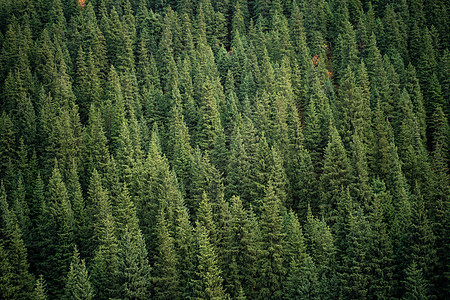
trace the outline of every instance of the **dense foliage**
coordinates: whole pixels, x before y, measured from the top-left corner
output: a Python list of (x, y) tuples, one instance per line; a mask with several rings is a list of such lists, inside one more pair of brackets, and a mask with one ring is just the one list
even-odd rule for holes
[(449, 167), (450, 65), (450, 18), (448, 1), (431, 0), (220, 0), (0, 0), (0, 299), (446, 299), (449, 294), (449, 211), (450, 181)]

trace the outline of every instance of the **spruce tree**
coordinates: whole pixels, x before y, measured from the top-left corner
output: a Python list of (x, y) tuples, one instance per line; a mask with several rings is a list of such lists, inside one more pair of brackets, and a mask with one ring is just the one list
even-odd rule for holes
[(41, 259), (38, 270), (44, 274), (49, 286), (48, 292), (51, 296), (62, 297), (64, 289), (64, 282), (69, 268), (71, 257), (71, 249), (73, 249), (75, 240), (74, 231), (74, 217), (66, 186), (63, 181), (57, 162), (56, 161), (47, 189), (46, 202), (42, 208), (40, 230), (40, 236), (41, 250), (40, 255)]
[(95, 230), (97, 235), (96, 240), (98, 246), (93, 252), (93, 257), (90, 263), (90, 271), (95, 295), (101, 298), (117, 297), (120, 288), (118, 279), (119, 265), (119, 257), (118, 259), (119, 245), (116, 236), (116, 230), (110, 204), (107, 198), (100, 196), (98, 205), (99, 207), (98, 217), (95, 223)]
[(402, 299), (429, 299), (429, 293), (428, 286), (426, 280), (424, 280), (422, 271), (413, 261), (405, 272), (406, 277), (404, 282), (405, 292), (403, 295)]
[(176, 249), (176, 267), (179, 272), (179, 286), (182, 292), (181, 295), (185, 298), (191, 295), (192, 288), (191, 282), (194, 278), (195, 272), (195, 241), (194, 230), (189, 219), (188, 210), (184, 204), (181, 197), (180, 198), (176, 205), (176, 215), (173, 238), (174, 236), (174, 249)]
[(283, 231), (282, 204), (276, 193), (275, 188), (270, 180), (266, 190), (266, 194), (262, 208), (260, 224), (261, 228), (261, 243), (260, 254), (258, 264), (258, 279), (257, 283), (258, 291), (257, 299), (266, 299), (270, 297), (278, 298), (282, 296), (282, 289), (283, 283), (286, 277), (286, 271), (284, 263), (286, 258), (285, 251), (285, 234)]
[(0, 192), (0, 252), (4, 272), (1, 280), (5, 286), (3, 288), (6, 296), (12, 299), (27, 297), (30, 297), (34, 279), (31, 273), (29, 273), (29, 266), (27, 258), (27, 250), (24, 243), (21, 230), (14, 210), (10, 210), (8, 206), (7, 197), (4, 186), (2, 181)]
[(159, 299), (179, 299), (180, 297), (179, 276), (177, 268), (177, 258), (174, 246), (174, 241), (169, 229), (164, 213), (162, 208), (158, 217), (158, 252), (155, 261), (152, 278), (155, 294), (154, 296)]
[(313, 300), (320, 299), (319, 288), (319, 281), (318, 276), (317, 269), (315, 265), (310, 256), (306, 256), (304, 263), (301, 263), (297, 260), (293, 260), (290, 265), (289, 270), (289, 274), (286, 282), (285, 289), (285, 295), (286, 299), (311, 299)]
[(336, 250), (334, 237), (331, 232), (324, 219), (318, 219), (312, 215), (310, 207), (308, 207), (307, 216), (305, 226), (305, 239), (307, 250), (317, 269), (318, 285), (319, 285), (318, 292), (320, 298), (324, 298), (337, 297), (337, 281), (335, 273), (333, 273), (335, 266), (335, 260)]
[(212, 150), (213, 148), (216, 135), (220, 132), (221, 127), (220, 116), (219, 114), (217, 100), (215, 96), (214, 86), (210, 79), (206, 79), (206, 81), (202, 85), (201, 93), (202, 95), (200, 100), (199, 111), (199, 118), (197, 138), (198, 142), (197, 143), (199, 147), (203, 150)]
[(122, 235), (119, 241), (119, 250), (117, 255), (118, 261), (117, 277), (119, 286), (119, 294), (128, 299), (147, 299), (150, 294), (151, 280), (150, 276), (151, 268), (147, 256), (147, 252), (143, 236), (140, 230), (134, 232), (126, 225)]
[(323, 172), (320, 178), (320, 183), (322, 188), (321, 201), (321, 207), (324, 211), (323, 212), (331, 223), (335, 222), (334, 216), (338, 197), (342, 187), (346, 188), (350, 186), (352, 178), (352, 169), (346, 153), (345, 149), (338, 132), (334, 126), (330, 126), (330, 140), (326, 149), (324, 161)]
[(80, 259), (80, 255), (76, 247), (75, 248), (73, 257), (67, 277), (65, 288), (65, 299), (80, 299), (89, 300), (94, 298), (94, 292), (92, 287), (89, 281), (89, 277), (84, 260)]
[(193, 279), (194, 297), (206, 299), (227, 299), (228, 296), (222, 287), (223, 279), (221, 276), (222, 271), (219, 269), (215, 247), (210, 243), (209, 232), (202, 224), (197, 223), (196, 226), (197, 248), (197, 258), (198, 262), (195, 280)]
[(32, 299), (37, 300), (44, 300), (48, 299), (47, 296), (46, 287), (46, 283), (42, 275), (40, 275), (38, 279), (36, 281), (34, 293)]
[(370, 269), (369, 278), (368, 295), (380, 298), (391, 296), (393, 290), (392, 281), (394, 269), (392, 265), (394, 252), (389, 234), (389, 226), (386, 222), (391, 216), (392, 204), (388, 194), (382, 190), (384, 186), (374, 182), (374, 196), (370, 207), (371, 211), (367, 217), (368, 219), (370, 228), (369, 233), (368, 250), (366, 258)]
[(257, 269), (255, 265), (258, 253), (257, 240), (250, 227), (250, 222), (248, 218), (248, 213), (243, 206), (242, 200), (238, 197), (232, 197), (230, 201), (231, 203), (229, 211), (231, 215), (226, 232), (221, 236), (223, 245), (221, 251), (221, 262), (224, 273), (225, 286), (231, 295), (238, 295), (241, 287), (246, 295), (250, 295), (250, 291), (255, 287), (256, 275)]

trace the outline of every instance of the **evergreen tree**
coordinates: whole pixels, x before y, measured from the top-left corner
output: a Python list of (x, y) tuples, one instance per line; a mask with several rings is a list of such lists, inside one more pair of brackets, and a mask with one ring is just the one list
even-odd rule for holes
[(318, 290), (319, 298), (337, 297), (337, 284), (336, 275), (332, 273), (335, 267), (335, 257), (336, 251), (334, 237), (332, 234), (330, 229), (323, 218), (320, 220), (312, 215), (310, 207), (308, 207), (307, 217), (305, 225), (305, 239), (308, 252), (317, 269), (318, 284), (319, 286)]
[(387, 220), (391, 218), (392, 204), (388, 194), (382, 190), (383, 185), (378, 186), (379, 183), (374, 182), (374, 195), (371, 207), (371, 211), (367, 217), (370, 225), (367, 257), (368, 267), (371, 271), (369, 275), (368, 295), (379, 298), (388, 297), (392, 294), (392, 280), (394, 269), (392, 265), (394, 252), (391, 241), (389, 236)]
[(313, 78), (309, 100), (306, 105), (304, 121), (305, 123), (304, 135), (305, 139), (305, 147), (309, 150), (316, 174), (321, 173), (322, 162), (325, 149), (327, 147), (330, 123), (331, 119), (331, 113), (329, 101), (321, 87), (321, 83), (318, 77)]
[(323, 191), (321, 195), (323, 212), (331, 223), (335, 222), (334, 216), (338, 197), (342, 187), (346, 188), (350, 186), (352, 178), (352, 169), (339, 134), (334, 126), (331, 126), (330, 131), (330, 140), (326, 149), (324, 161), (323, 172), (320, 178), (320, 183)]
[(250, 200), (245, 193), (244, 186), (248, 184), (249, 178), (249, 171), (248, 156), (245, 149), (240, 127), (237, 125), (235, 125), (235, 129), (233, 134), (231, 143), (230, 148), (230, 156), (228, 162), (227, 174), (226, 181), (226, 187), (225, 194), (227, 198), (231, 198), (233, 196), (240, 196), (247, 201)]
[(92, 260), (90, 264), (92, 280), (95, 295), (101, 298), (117, 297), (120, 288), (118, 279), (119, 261), (118, 255), (119, 249), (119, 245), (116, 236), (116, 230), (114, 221), (111, 210), (111, 206), (107, 197), (101, 197), (98, 204), (99, 210), (96, 225), (97, 241), (98, 247), (94, 251)]
[(296, 299), (300, 298), (305, 299), (320, 299), (319, 294), (319, 281), (316, 267), (310, 256), (306, 256), (304, 264), (296, 260), (293, 260), (290, 265), (290, 269), (289, 274), (285, 288), (285, 295), (287, 299)]
[(70, 267), (69, 271), (67, 275), (65, 290), (65, 299), (84, 299), (88, 300), (93, 299), (94, 295), (93, 289), (89, 281), (89, 277), (88, 272), (86, 268), (85, 261), (80, 259), (79, 251), (75, 248), (73, 258)]
[(410, 265), (406, 271), (406, 277), (404, 282), (405, 288), (405, 292), (402, 298), (405, 299), (429, 299), (429, 295), (428, 288), (426, 281), (424, 280), (422, 272), (420, 268), (417, 268), (417, 266), (413, 261)]
[(194, 230), (189, 220), (188, 210), (184, 204), (181, 197), (176, 204), (176, 215), (174, 233), (174, 249), (176, 249), (177, 261), (176, 269), (179, 271), (179, 285), (182, 292), (182, 297), (187, 298), (191, 293), (192, 288), (191, 280), (194, 279), (195, 269), (195, 243)]
[(4, 286), (2, 289), (6, 297), (14, 299), (31, 296), (34, 278), (29, 271), (29, 265), (27, 259), (27, 250), (24, 243), (21, 230), (14, 210), (10, 210), (8, 206), (7, 198), (4, 186), (2, 181), (0, 192), (0, 252), (2, 263), (2, 267), (3, 275), (1, 279)]
[(151, 280), (150, 275), (151, 268), (148, 261), (145, 243), (141, 231), (134, 232), (126, 225), (123, 233), (119, 241), (118, 262), (118, 269), (117, 278), (120, 285), (120, 295), (129, 299), (147, 299), (150, 293)]
[(46, 284), (44, 279), (42, 275), (40, 275), (38, 279), (36, 281), (35, 288), (34, 292), (33, 299), (38, 300), (44, 300), (48, 299), (47, 296), (46, 288)]
[[(434, 271), (436, 267), (437, 261), (435, 243), (435, 236), (433, 232), (431, 223), (428, 219), (427, 215), (427, 211), (424, 206), (423, 199), (416, 187), (415, 196), (415, 200), (412, 205), (412, 215), (410, 227), (407, 233), (407, 238), (405, 239), (406, 247), (406, 256), (410, 264), (414, 262), (418, 268), (423, 272), (423, 279), (426, 280), (428, 287), (434, 288), (433, 284), (436, 276)], [(434, 292), (429, 294), (434, 295)]]
[(85, 176), (89, 177), (94, 169), (96, 169), (102, 173), (106, 171), (106, 165), (109, 159), (108, 143), (102, 123), (102, 117), (99, 109), (96, 106), (92, 105), (90, 106), (88, 125), (85, 130), (85, 140), (84, 163), (86, 172)]
[(41, 259), (38, 270), (46, 276), (49, 287), (48, 291), (51, 296), (59, 297), (63, 295), (65, 279), (69, 268), (71, 257), (70, 253), (74, 246), (75, 239), (74, 232), (74, 217), (66, 186), (63, 181), (57, 162), (55, 162), (55, 166), (47, 188), (47, 195), (41, 213), (40, 236), (41, 250), (40, 255)]
[(366, 262), (368, 240), (367, 239), (369, 230), (367, 220), (360, 209), (350, 211), (348, 218), (348, 232), (345, 238), (346, 249), (340, 249), (344, 251), (341, 255), (341, 261), (339, 267), (339, 274), (341, 289), (341, 296), (345, 298), (352, 299), (364, 298), (368, 296), (368, 285), (369, 281)]
[(250, 227), (250, 222), (248, 218), (248, 212), (244, 209), (242, 201), (239, 197), (232, 197), (230, 201), (231, 203), (229, 211), (231, 216), (228, 225), (225, 229), (225, 233), (221, 235), (223, 245), (221, 251), (221, 263), (224, 273), (225, 286), (231, 295), (238, 295), (241, 287), (245, 295), (251, 295), (251, 290), (255, 287), (256, 273), (257, 269), (255, 265), (258, 253), (257, 243), (257, 239), (254, 235)]
[(226, 299), (228, 296), (222, 287), (223, 279), (221, 276), (222, 272), (218, 266), (216, 250), (210, 241), (209, 234), (209, 230), (202, 225), (198, 223), (196, 224), (197, 246), (197, 258), (198, 262), (195, 280), (193, 281), (194, 289), (194, 297), (204, 299)]
[(271, 297), (278, 298), (282, 296), (282, 286), (285, 279), (286, 273), (284, 262), (286, 258), (285, 251), (285, 234), (283, 231), (282, 207), (281, 200), (278, 198), (273, 185), (270, 180), (266, 191), (266, 195), (262, 209), (260, 222), (262, 239), (258, 264), (258, 280), (257, 284), (258, 290), (258, 299), (266, 299)]
[(179, 276), (177, 268), (177, 258), (174, 246), (174, 241), (169, 230), (169, 227), (165, 218), (164, 211), (162, 208), (158, 217), (159, 220), (158, 225), (158, 253), (155, 259), (155, 264), (153, 270), (153, 274), (152, 278), (154, 286), (153, 288), (155, 292), (155, 297), (159, 299), (179, 299), (180, 298)]
[(220, 116), (219, 114), (217, 100), (215, 97), (214, 87), (210, 79), (206, 79), (202, 86), (202, 94), (199, 107), (199, 117), (200, 117), (198, 125), (197, 134), (198, 146), (203, 150), (212, 150), (216, 136), (220, 133), (221, 127)]

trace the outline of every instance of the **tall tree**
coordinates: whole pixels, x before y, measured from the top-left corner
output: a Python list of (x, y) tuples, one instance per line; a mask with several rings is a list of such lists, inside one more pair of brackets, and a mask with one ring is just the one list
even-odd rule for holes
[(321, 195), (323, 213), (327, 216), (328, 220), (333, 223), (335, 222), (334, 217), (337, 201), (342, 187), (346, 188), (350, 186), (352, 179), (352, 169), (343, 144), (339, 134), (335, 127), (331, 125), (330, 130), (330, 140), (326, 149), (324, 161), (323, 172), (320, 178), (320, 183), (323, 191)]
[(40, 230), (40, 234), (41, 250), (40, 254), (41, 260), (38, 271), (43, 273), (49, 285), (48, 293), (52, 296), (60, 297), (63, 295), (65, 279), (70, 266), (71, 254), (75, 242), (74, 229), (74, 216), (65, 183), (64, 183), (57, 163), (55, 160), (55, 166), (48, 184), (46, 200), (42, 208)]
[(258, 274), (259, 278), (257, 284), (259, 292), (257, 296), (258, 299), (266, 299), (272, 297), (277, 298), (282, 296), (282, 289), (283, 283), (286, 277), (286, 271), (284, 263), (286, 258), (285, 253), (285, 233), (283, 232), (282, 205), (281, 201), (276, 194), (275, 189), (271, 181), (269, 181), (266, 192), (266, 194), (262, 209), (260, 222), (261, 230), (261, 243), (260, 254), (258, 262)]
[(23, 235), (21, 230), (14, 210), (9, 210), (6, 192), (2, 181), (0, 192), (0, 254), (2, 262), (2, 267), (3, 275), (1, 279), (3, 286), (2, 290), (7, 298), (14, 299), (25, 297), (30, 297), (32, 292), (34, 278), (30, 272), (29, 274), (29, 266), (27, 258), (27, 251), (22, 236)]
[(220, 276), (222, 272), (218, 265), (215, 247), (211, 244), (209, 236), (209, 230), (199, 223), (196, 224), (197, 246), (197, 258), (198, 262), (195, 280), (193, 281), (195, 297), (201, 298), (218, 299), (226, 299), (228, 296), (225, 291), (222, 284), (224, 279)]
[(65, 299), (79, 299), (88, 300), (93, 299), (94, 295), (93, 288), (89, 281), (89, 277), (85, 262), (84, 260), (80, 259), (80, 255), (78, 251), (75, 246), (73, 258), (70, 267), (69, 271), (67, 275), (65, 290)]
[(160, 299), (177, 299), (181, 298), (179, 283), (179, 274), (177, 268), (178, 263), (174, 245), (174, 240), (169, 230), (169, 226), (165, 217), (164, 209), (160, 209), (160, 213), (158, 217), (158, 252), (155, 261), (152, 278), (154, 286), (153, 288), (155, 292), (155, 298)]
[(151, 268), (147, 256), (147, 252), (143, 236), (139, 228), (136, 233), (126, 225), (123, 233), (119, 241), (118, 262), (118, 269), (117, 278), (120, 285), (119, 294), (130, 299), (147, 299), (150, 293), (151, 281), (150, 276)]

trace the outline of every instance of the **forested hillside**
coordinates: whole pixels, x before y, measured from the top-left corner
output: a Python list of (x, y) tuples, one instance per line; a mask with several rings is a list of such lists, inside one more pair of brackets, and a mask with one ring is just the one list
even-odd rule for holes
[(450, 17), (448, 0), (141, 0), (0, 0), (0, 299), (434, 299), (449, 299), (449, 215)]

